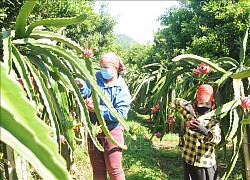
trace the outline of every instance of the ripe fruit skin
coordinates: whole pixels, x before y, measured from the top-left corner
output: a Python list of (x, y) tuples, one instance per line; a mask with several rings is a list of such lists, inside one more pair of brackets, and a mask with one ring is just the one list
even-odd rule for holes
[(195, 127), (191, 125), (195, 120), (196, 122), (196, 119), (192, 119), (188, 121), (187, 120), (187, 124), (188, 128), (193, 128)]
[(196, 75), (205, 74), (209, 74), (211, 71), (211, 67), (208, 65), (204, 63), (200, 63), (202, 64), (198, 64), (198, 68), (196, 69), (191, 70), (194, 72), (192, 73)]
[(71, 113), (73, 118), (74, 117), (75, 119), (76, 115), (76, 112), (72, 110)]
[(89, 106), (93, 105), (93, 99), (91, 98), (87, 98), (85, 99), (85, 103), (88, 107)]
[(169, 124), (169, 125), (173, 125), (175, 122), (175, 121), (174, 117), (169, 117), (167, 121)]
[(201, 74), (200, 70), (198, 69), (193, 69), (193, 74), (197, 75)]
[(190, 129), (194, 128), (196, 128), (190, 124), (193, 124), (196, 120), (196, 122), (200, 123), (200, 121), (194, 118), (190, 119), (192, 120), (187, 121), (187, 125), (189, 129), (192, 128)]
[(85, 49), (82, 51), (82, 55), (85, 57), (89, 58), (93, 56), (93, 52), (92, 49)]
[(66, 140), (64, 136), (62, 135), (60, 135), (60, 142), (63, 144), (65, 144)]
[(248, 109), (250, 106), (250, 98), (246, 97), (240, 97), (241, 103), (241, 107), (245, 109)]
[(151, 112), (154, 113), (158, 112), (160, 110), (160, 106), (161, 105), (157, 104), (151, 108)]
[(156, 137), (159, 138), (161, 138), (162, 134), (158, 132), (157, 134), (156, 132)]
[(199, 67), (200, 72), (203, 74), (209, 74), (211, 70), (210, 66), (206, 65), (208, 64), (202, 63), (198, 65)]

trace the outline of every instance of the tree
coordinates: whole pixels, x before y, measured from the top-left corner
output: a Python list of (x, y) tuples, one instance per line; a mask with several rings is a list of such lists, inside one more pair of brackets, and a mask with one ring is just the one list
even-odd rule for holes
[(12, 1), (8, 0), (4, 0), (0, 2), (0, 8), (1, 6), (0, 13), (1, 14), (0, 17), (1, 21), (0, 26), (1, 30), (4, 26), (7, 29), (11, 28), (15, 25), (14, 23), (19, 11), (22, 6), (24, 2), (23, 0), (18, 0)]
[[(181, 7), (177, 8), (176, 7), (169, 9), (160, 17), (161, 23), (165, 27), (155, 35), (155, 48), (159, 50), (162, 55), (161, 59), (165, 58), (170, 59), (182, 53), (190, 53), (210, 58), (217, 58), (227, 56), (237, 59), (238, 57), (238, 50), (237, 44), (239, 40), (238, 38), (243, 36), (246, 28), (250, 26), (250, 4), (248, 0), (238, 1), (213, 1), (182, 1)], [(248, 47), (245, 55), (249, 56), (250, 51)]]
[[(85, 13), (88, 15), (88, 18), (83, 22), (76, 24), (69, 25), (66, 30), (64, 27), (61, 31), (66, 37), (70, 38), (85, 48), (92, 49), (96, 57), (100, 57), (104, 52), (110, 51), (120, 50), (119, 46), (116, 42), (116, 38), (113, 32), (113, 28), (117, 22), (107, 11), (108, 5), (104, 3), (101, 7), (98, 13), (94, 12), (94, 7), (95, 3), (93, 0), (89, 1), (73, 0), (64, 0), (60, 1), (52, 0), (53, 1), (45, 0), (39, 0), (32, 12), (32, 20), (36, 19), (47, 18), (55, 18), (70, 17)], [(59, 28), (50, 28), (51, 31), (58, 32)]]

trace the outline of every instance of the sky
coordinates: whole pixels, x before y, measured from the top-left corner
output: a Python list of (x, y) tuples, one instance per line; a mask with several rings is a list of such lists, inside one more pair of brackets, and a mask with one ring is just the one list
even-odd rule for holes
[[(157, 31), (161, 27), (160, 22), (156, 20), (159, 16), (165, 13), (166, 9), (172, 6), (179, 6), (177, 1), (162, 0), (154, 1), (135, 1), (129, 0), (131, 1), (104, 1), (109, 3), (108, 9), (109, 13), (113, 17), (117, 19), (118, 23), (114, 28), (114, 34), (125, 34), (127, 35), (139, 43), (144, 44), (148, 42), (153, 42), (153, 33)], [(98, 12), (100, 5), (103, 1), (96, 1), (95, 11)]]

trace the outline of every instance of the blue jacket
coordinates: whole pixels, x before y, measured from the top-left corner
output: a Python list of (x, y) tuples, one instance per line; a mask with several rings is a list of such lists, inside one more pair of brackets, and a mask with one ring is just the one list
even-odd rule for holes
[[(124, 80), (121, 75), (119, 75), (117, 80), (111, 84), (107, 86), (106, 84), (106, 80), (102, 77), (101, 73), (98, 71), (96, 74), (97, 84), (103, 92), (113, 105), (113, 106), (116, 110), (120, 116), (120, 117), (124, 119), (126, 117), (129, 110), (130, 109), (131, 97), (129, 90)], [(108, 128), (108, 129), (112, 129), (122, 124), (119, 123), (119, 122), (106, 106), (102, 99), (100, 99), (100, 106), (101, 114), (102, 114)], [(80, 89), (83, 98), (90, 97), (91, 95), (91, 88), (89, 83), (85, 81), (85, 84), (82, 89)], [(95, 124), (98, 122), (97, 117), (90, 114), (90, 118), (92, 123)]]

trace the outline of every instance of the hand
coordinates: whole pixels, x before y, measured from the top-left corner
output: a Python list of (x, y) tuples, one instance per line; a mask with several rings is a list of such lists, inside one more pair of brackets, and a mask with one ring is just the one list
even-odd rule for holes
[(188, 128), (191, 130), (202, 134), (206, 136), (208, 135), (209, 131), (206, 127), (202, 126), (198, 121), (192, 121), (194, 122), (190, 122), (190, 125), (193, 127)]
[(93, 100), (91, 96), (90, 98), (86, 98), (85, 101), (85, 103), (87, 107), (90, 112), (94, 112), (95, 110), (94, 109)]
[(93, 112), (95, 112), (94, 106), (88, 106), (88, 111)]
[(195, 127), (191, 125), (194, 121), (196, 121), (200, 122), (196, 119), (193, 118), (189, 120), (188, 119), (187, 124), (188, 128), (191, 129)]
[(83, 88), (84, 86), (84, 81), (78, 78), (76, 78), (75, 81), (79, 88)]

